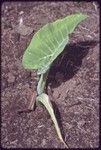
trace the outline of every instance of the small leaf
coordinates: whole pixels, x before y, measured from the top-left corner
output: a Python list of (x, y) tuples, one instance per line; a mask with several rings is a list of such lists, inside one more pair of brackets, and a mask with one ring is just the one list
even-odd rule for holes
[(80, 22), (87, 18), (87, 15), (84, 15), (80, 13), (78, 13), (76, 14), (70, 15), (62, 19), (59, 19), (52, 23), (49, 23), (44, 26), (36, 33), (35, 34), (32, 39), (30, 44), (26, 50), (23, 56), (23, 58), (22, 62), (23, 66), (27, 69), (38, 69), (38, 74), (41, 74), (46, 72), (50, 67), (52, 63), (61, 52), (62, 52), (69, 40), (69, 34), (71, 34)]
[(58, 136), (61, 141), (61, 143), (62, 141), (67, 148), (68, 148), (68, 147), (64, 141), (62, 137), (60, 129), (58, 123), (56, 119), (52, 105), (47, 94), (43, 93), (37, 97), (36, 101), (39, 102), (40, 102), (45, 106), (48, 111), (50, 115), (52, 120), (53, 120), (55, 126)]

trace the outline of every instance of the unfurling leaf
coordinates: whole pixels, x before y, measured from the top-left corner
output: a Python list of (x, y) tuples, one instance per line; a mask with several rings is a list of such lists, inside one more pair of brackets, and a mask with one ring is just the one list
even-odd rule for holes
[(64, 141), (62, 137), (62, 136), (58, 123), (56, 119), (52, 105), (47, 94), (43, 93), (42, 94), (38, 96), (36, 100), (37, 102), (41, 102), (46, 108), (50, 115), (52, 120), (53, 120), (55, 126), (58, 136), (61, 141), (62, 142), (63, 142), (66, 147), (68, 147)]

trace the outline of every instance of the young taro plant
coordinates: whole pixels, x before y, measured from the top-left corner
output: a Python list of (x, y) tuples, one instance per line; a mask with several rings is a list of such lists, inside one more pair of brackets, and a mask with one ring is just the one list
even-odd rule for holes
[[(64, 49), (69, 40), (69, 34), (71, 34), (80, 22), (87, 18), (87, 15), (84, 15), (80, 13), (76, 14), (70, 15), (62, 19), (59, 19), (52, 23), (49, 23), (47, 24), (43, 27), (36, 33), (35, 34), (30, 43), (24, 54), (22, 59), (22, 63), (25, 69), (36, 69), (37, 71), (37, 75), (40, 77), (39, 80), (37, 87), (37, 93), (36, 104), (41, 103), (45, 106), (49, 113), (54, 123), (59, 139), (64, 143), (66, 147), (68, 147), (64, 141), (62, 137), (62, 136), (58, 123), (56, 119), (52, 105), (49, 99), (49, 97), (45, 92), (45, 88), (46, 82), (48, 75), (48, 73), (52, 64), (52, 63), (57, 57)], [(32, 105), (34, 109), (34, 102)], [(32, 110), (32, 107), (31, 108)]]

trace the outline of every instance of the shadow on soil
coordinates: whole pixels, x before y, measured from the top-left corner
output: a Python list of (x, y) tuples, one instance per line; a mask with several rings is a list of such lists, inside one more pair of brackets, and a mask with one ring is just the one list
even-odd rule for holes
[[(61, 86), (61, 83), (66, 81), (72, 78), (77, 72), (80, 68), (82, 64), (82, 60), (88, 53), (90, 48), (93, 48), (95, 45), (96, 47), (97, 41), (86, 41), (82, 42), (81, 40), (81, 42), (69, 44), (66, 46), (64, 50), (55, 61), (54, 61), (49, 73), (47, 82), (47, 86), (49, 83), (51, 88), (55, 88), (59, 86), (60, 84)], [(57, 79), (56, 77), (57, 75)]]
[[(80, 68), (82, 64), (82, 59), (88, 54), (89, 50), (95, 46), (96, 46), (97, 42), (98, 41), (84, 41), (86, 42), (81, 42), (70, 44), (67, 46), (65, 48), (61, 55), (59, 55), (59, 56), (54, 62), (52, 67), (51, 68), (48, 76), (47, 85), (50, 83), (51, 83), (51, 88), (55, 88), (59, 86), (61, 83), (66, 81), (72, 78), (77, 72)], [(62, 132), (63, 137), (64, 139), (64, 132), (62, 124), (61, 115), (54, 101), (51, 101), (54, 109), (55, 111), (55, 115), (58, 121), (60, 128)], [(57, 73), (63, 74), (64, 78), (62, 78), (61, 82), (57, 82), (55, 78), (55, 77)]]

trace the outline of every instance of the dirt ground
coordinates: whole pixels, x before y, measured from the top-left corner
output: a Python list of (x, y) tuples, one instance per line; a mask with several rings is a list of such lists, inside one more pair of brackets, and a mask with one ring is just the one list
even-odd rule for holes
[(52, 121), (45, 108), (40, 106), (30, 113), (26, 113), (18, 114), (18, 111), (27, 108), (30, 102), (31, 97), (32, 93), (36, 91), (36, 87), (38, 79), (35, 71), (25, 70), (21, 63), (23, 54), (31, 39), (34, 33), (44, 25), (49, 22), (55, 21), (56, 19), (65, 17), (67, 15), (79, 12), (90, 16), (78, 26), (75, 31), (70, 37), (70, 40), (64, 51), (56, 60), (53, 64), (48, 77), (47, 86), (51, 88), (48, 91), (49, 95), (54, 107), (57, 118), (63, 135), (66, 142), (70, 148), (95, 148), (99, 147), (99, 4), (95, 2), (26, 2), (6, 2), (2, 4), (2, 17), (1, 21), (2, 25), (1, 46), (2, 61), (1, 66), (2, 77), (1, 96), (1, 144), (3, 148), (64, 148), (64, 145), (60, 142), (58, 138)]

